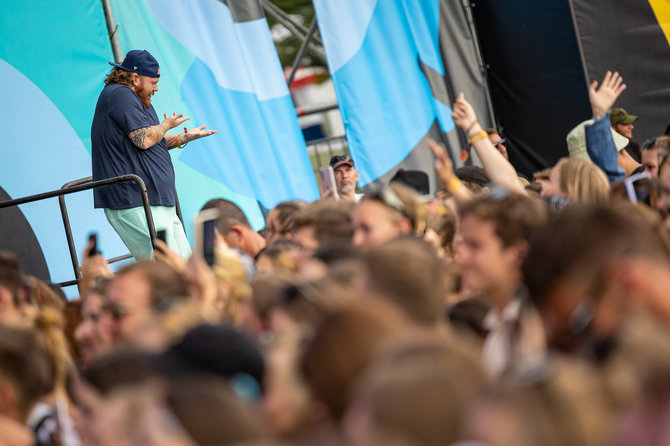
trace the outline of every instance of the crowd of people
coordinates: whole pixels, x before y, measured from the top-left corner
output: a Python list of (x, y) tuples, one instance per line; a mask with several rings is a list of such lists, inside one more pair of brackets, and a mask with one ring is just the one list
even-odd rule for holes
[(154, 239), (153, 259), (141, 259), (115, 272), (89, 245), (82, 263), (78, 299), (67, 301), (59, 288), (26, 275), (12, 253), (0, 253), (0, 443), (8, 445), (272, 445), (433, 446), (456, 445), (532, 446), (656, 446), (670, 443), (670, 225), (670, 136), (657, 136), (639, 146), (632, 141), (632, 123), (638, 118), (612, 106), (626, 87), (618, 74), (607, 73), (601, 85), (594, 83), (588, 91), (594, 116), (566, 136), (571, 156), (528, 179), (520, 177), (506, 156), (512, 149), (495, 129), (483, 129), (473, 108), (461, 94), (453, 106), (453, 118), (483, 165), (454, 168), (442, 145), (430, 143), (441, 188), (429, 198), (405, 184), (394, 182), (367, 194), (356, 194), (357, 170), (348, 155), (331, 159), (338, 193), (311, 203), (292, 201), (279, 204), (268, 213), (265, 229), (257, 233), (234, 202), (215, 198), (202, 206), (217, 211), (215, 262), (208, 266), (199, 248), (193, 251)]

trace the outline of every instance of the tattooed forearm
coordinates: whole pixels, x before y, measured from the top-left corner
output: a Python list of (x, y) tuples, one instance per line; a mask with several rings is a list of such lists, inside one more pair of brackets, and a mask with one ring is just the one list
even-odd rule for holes
[(146, 148), (144, 144), (147, 131), (147, 128), (143, 128), (135, 130), (134, 131), (130, 133), (133, 144), (142, 149)]
[(129, 136), (134, 145), (141, 149), (147, 149), (153, 146), (162, 140), (167, 130), (165, 125), (162, 123), (154, 126), (137, 129), (130, 132)]

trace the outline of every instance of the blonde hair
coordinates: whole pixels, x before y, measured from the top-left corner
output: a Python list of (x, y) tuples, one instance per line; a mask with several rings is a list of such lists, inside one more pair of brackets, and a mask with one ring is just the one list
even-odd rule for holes
[(251, 294), (251, 288), (247, 279), (247, 273), (245, 268), (238, 253), (224, 245), (219, 245), (215, 252), (215, 262), (213, 269), (220, 290), (225, 287), (229, 287), (229, 292), (224, 302), (222, 314), (223, 319), (234, 324), (240, 323), (242, 315), (240, 311), (241, 305)]
[(605, 173), (593, 163), (583, 158), (577, 157), (563, 158), (555, 165), (554, 169), (559, 169), (560, 178), (559, 183), (560, 189), (568, 194), (568, 197), (572, 202), (582, 204), (603, 204), (609, 202), (610, 185)]

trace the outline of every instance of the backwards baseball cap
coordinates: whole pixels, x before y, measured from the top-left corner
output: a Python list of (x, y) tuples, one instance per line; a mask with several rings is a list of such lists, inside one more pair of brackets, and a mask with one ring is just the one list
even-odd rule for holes
[(346, 164), (350, 165), (350, 166), (354, 167), (354, 163), (351, 157), (347, 155), (339, 155), (331, 157), (329, 165), (334, 169), (335, 169), (341, 165)]
[(159, 65), (156, 59), (146, 50), (132, 50), (129, 51), (121, 64), (114, 63), (110, 62), (110, 65), (126, 71), (133, 72), (145, 76), (153, 78), (159, 78)]
[(610, 121), (611, 125), (622, 124), (630, 124), (639, 119), (638, 116), (628, 114), (623, 108), (612, 108), (610, 114)]

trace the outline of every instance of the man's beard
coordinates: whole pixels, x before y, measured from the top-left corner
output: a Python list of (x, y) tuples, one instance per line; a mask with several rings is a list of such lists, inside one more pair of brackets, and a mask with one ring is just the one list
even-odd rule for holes
[(349, 194), (355, 191), (355, 186), (351, 184), (346, 184), (348, 185), (343, 185), (343, 186), (339, 188), (338, 193), (343, 194)]
[(149, 95), (145, 97), (141, 97), (141, 100), (147, 109), (148, 108), (151, 106), (151, 95)]

